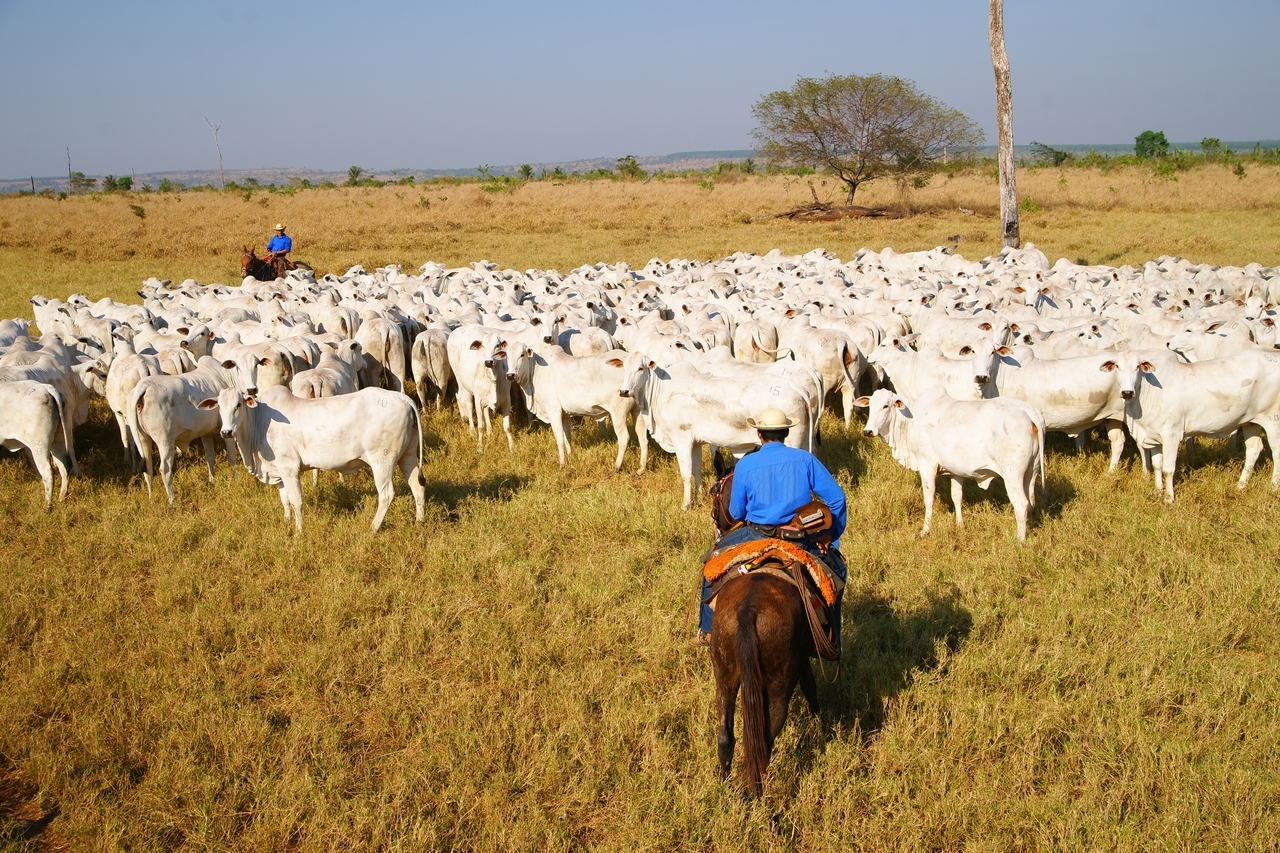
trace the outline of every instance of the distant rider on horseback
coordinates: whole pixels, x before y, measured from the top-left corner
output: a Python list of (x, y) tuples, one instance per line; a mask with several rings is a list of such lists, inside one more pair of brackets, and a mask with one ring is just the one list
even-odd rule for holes
[[(756, 429), (762, 446), (742, 458), (734, 469), (728, 515), (743, 522), (716, 541), (715, 551), (755, 540), (779, 537), (778, 527), (791, 521), (799, 509), (816, 498), (826, 504), (832, 518), (830, 552), (821, 556), (843, 583), (848, 571), (838, 552), (839, 540), (847, 521), (845, 493), (820, 460), (806, 450), (786, 446), (783, 442), (796, 422), (777, 408), (767, 408), (755, 419), (747, 418), (748, 426)], [(709, 646), (714, 611), (706, 602), (712, 585), (704, 578), (702, 584), (699, 630), (691, 643), (696, 646)], [(840, 598), (838, 594), (834, 608), (833, 643), (839, 649)], [(819, 551), (808, 539), (795, 543), (817, 556)]]
[(278, 222), (275, 226), (275, 234), (266, 246), (266, 253), (263, 260), (272, 266), (278, 277), (282, 278), (293, 267), (287, 256), (292, 247), (292, 239), (285, 234), (285, 225)]

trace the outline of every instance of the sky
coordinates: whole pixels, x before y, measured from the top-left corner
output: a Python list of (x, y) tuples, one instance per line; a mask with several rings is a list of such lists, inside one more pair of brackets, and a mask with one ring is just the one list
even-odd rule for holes
[[(442, 169), (752, 147), (752, 105), (765, 93), (790, 88), (800, 76), (879, 73), (900, 76), (975, 120), (995, 143), (995, 98), (984, 0), (894, 0), (890, 2), (668, 0), (628, 3), (520, 0), (312, 2), (0, 0), (0, 178), (66, 175), (68, 146), (74, 169), (92, 175), (218, 169), (210, 121), (217, 124), (225, 169)], [(1007, 0), (1004, 21), (1013, 82), (1015, 139), (1020, 144), (1130, 143), (1144, 129), (1162, 130), (1171, 141), (1280, 139), (1280, 0), (1052, 0)]]

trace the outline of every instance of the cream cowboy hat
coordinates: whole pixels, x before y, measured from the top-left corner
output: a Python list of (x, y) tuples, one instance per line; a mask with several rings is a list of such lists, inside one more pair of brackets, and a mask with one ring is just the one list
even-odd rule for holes
[(797, 425), (798, 421), (789, 419), (785, 413), (776, 408), (770, 407), (762, 411), (757, 419), (747, 417), (747, 423), (750, 428), (761, 430), (787, 429)]
[(277, 223), (274, 228), (275, 231), (285, 231), (285, 225), (281, 223)]

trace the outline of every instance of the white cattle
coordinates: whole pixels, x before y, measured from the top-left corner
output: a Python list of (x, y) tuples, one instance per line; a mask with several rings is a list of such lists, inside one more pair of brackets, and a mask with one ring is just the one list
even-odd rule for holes
[(25, 449), (36, 469), (43, 485), (46, 512), (52, 507), (53, 478), (52, 467), (56, 467), (61, 478), (60, 499), (65, 500), (68, 486), (68, 470), (55, 450), (59, 444), (70, 445), (70, 434), (67, 413), (60, 393), (50, 385), (28, 380), (0, 382), (0, 446), (11, 451)]
[(805, 397), (809, 405), (809, 422), (815, 426), (810, 433), (810, 442), (806, 449), (813, 451), (813, 445), (819, 441), (819, 421), (823, 412), (823, 390), (822, 379), (816, 370), (806, 364), (787, 359), (765, 364), (743, 362), (732, 355), (727, 347), (715, 347), (699, 358), (690, 362), (701, 371), (709, 375), (758, 383), (767, 383), (771, 386), (776, 385), (779, 380), (785, 380)]
[(450, 333), (447, 343), (448, 359), (458, 385), (457, 400), (460, 412), (471, 430), (477, 434), (478, 446), (482, 449), (485, 436), (491, 432), (490, 411), (501, 415), (510, 450), (515, 450), (510, 415), (511, 409), (510, 386), (516, 372), (510, 366), (505, 342), (497, 330), (474, 324), (464, 324)]
[(562, 330), (559, 335), (558, 342), (561, 348), (571, 356), (601, 355), (612, 351), (616, 348), (614, 338), (602, 328), (591, 326), (583, 328), (571, 328)]
[(929, 347), (918, 353), (909, 347), (914, 336), (894, 337), (884, 340), (868, 360), (883, 369), (896, 390), (910, 398), (922, 397), (939, 387), (957, 399), (974, 399), (984, 396), (991, 376), (995, 371), (995, 347), (989, 339), (981, 344), (977, 350), (967, 347), (963, 358), (948, 358), (938, 347)]
[(869, 407), (864, 435), (882, 437), (889, 445), (896, 461), (921, 475), (925, 512), (921, 538), (930, 532), (937, 474), (942, 473), (951, 476), (951, 494), (958, 526), (962, 526), (962, 480), (972, 478), (985, 490), (997, 475), (1003, 480), (1015, 515), (1018, 542), (1025, 541), (1028, 507), (1034, 506), (1036, 473), (1044, 480), (1044, 421), (1030, 405), (1010, 398), (982, 400), (956, 400), (937, 388), (932, 394), (912, 401), (883, 388), (868, 397), (858, 398), (857, 405)]
[(150, 497), (154, 473), (151, 446), (154, 442), (159, 459), (159, 471), (170, 505), (177, 501), (173, 484), (174, 460), (178, 449), (186, 449), (195, 439), (200, 439), (204, 449), (210, 482), (214, 482), (214, 436), (220, 431), (217, 413), (198, 409), (200, 402), (217, 396), (224, 388), (235, 387), (241, 389), (257, 388), (257, 362), (248, 358), (242, 366), (230, 359), (220, 364), (211, 357), (203, 357), (195, 370), (175, 376), (150, 376), (141, 380), (127, 398), (126, 413), (133, 441), (144, 460), (144, 480)]
[(1151, 351), (1116, 353), (1121, 393), (1126, 400), (1126, 421), (1140, 450), (1150, 450), (1157, 491), (1164, 491), (1166, 502), (1174, 502), (1174, 477), (1179, 446), (1184, 438), (1195, 436), (1223, 437), (1241, 429), (1245, 440), (1246, 456), (1237, 488), (1244, 488), (1264, 447), (1263, 435), (1272, 448), (1272, 488), (1280, 487), (1280, 352), (1251, 351), (1195, 363), (1183, 363), (1170, 352)]
[(426, 484), (421, 472), (422, 430), (414, 403), (401, 393), (372, 387), (337, 397), (310, 399), (296, 397), (287, 387), (264, 388), (255, 398), (230, 387), (199, 403), (200, 410), (219, 414), (222, 437), (234, 440), (246, 468), (263, 482), (278, 486), (286, 521), (293, 520), (297, 531), (302, 532), (301, 472), (310, 469), (353, 473), (365, 465), (371, 469), (378, 495), (378, 506), (371, 527), (378, 532), (394, 496), (394, 469), (399, 466), (415, 499), (415, 519), (423, 520)]
[(108, 369), (105, 381), (105, 397), (117, 423), (125, 458), (136, 468), (136, 459), (128, 425), (127, 408), (129, 395), (139, 382), (149, 376), (160, 375), (164, 372), (158, 359), (152, 355), (139, 355), (135, 350), (132, 341), (126, 336), (117, 335), (115, 354)]
[[(626, 352), (618, 351), (597, 355), (576, 357), (566, 354), (557, 347), (545, 347), (521, 362), (517, 367), (516, 380), (524, 395), (529, 413), (550, 425), (557, 444), (560, 465), (564, 466), (571, 451), (570, 430), (572, 416), (584, 416), (596, 419), (609, 418), (615, 433), (618, 449), (614, 467), (615, 472), (621, 470), (629, 438), (627, 418), (636, 410), (636, 399), (618, 394)], [(647, 462), (647, 441), (640, 442), (642, 471)]]
[(329, 397), (352, 393), (359, 388), (359, 372), (364, 366), (361, 344), (353, 340), (344, 340), (322, 347), (320, 358), (314, 368), (297, 373), (288, 385), (296, 396), (307, 398)]
[(739, 323), (733, 333), (733, 356), (742, 362), (761, 363), (771, 363), (776, 362), (779, 348), (777, 327), (767, 321), (756, 319), (749, 319)]
[(1030, 404), (1043, 416), (1046, 430), (1062, 432), (1075, 437), (1100, 424), (1105, 424), (1111, 447), (1109, 472), (1115, 473), (1125, 445), (1124, 417), (1125, 403), (1116, 380), (1116, 353), (1103, 352), (1061, 359), (1038, 359), (1030, 347), (1022, 346), (1011, 349), (1004, 347), (996, 351), (994, 390), (999, 397), (1018, 399)]
[(422, 408), (426, 411), (428, 390), (433, 387), (437, 390), (436, 399), (436, 410), (439, 411), (453, 375), (448, 356), (447, 344), (449, 333), (445, 330), (432, 328), (423, 331), (417, 335), (411, 348), (411, 367), (416, 389)]
[(361, 344), (364, 360), (365, 385), (379, 388), (385, 380), (393, 390), (403, 392), (405, 377), (404, 373), (406, 364), (403, 335), (399, 326), (385, 318), (366, 311), (354, 339)]
[(711, 444), (741, 455), (759, 443), (756, 431), (747, 425), (747, 419), (770, 407), (778, 408), (797, 423), (786, 439), (787, 446), (807, 448), (812, 427), (809, 421), (809, 402), (791, 383), (782, 378), (769, 384), (708, 376), (689, 364), (679, 364), (665, 370), (641, 353), (630, 353), (625, 360), (619, 390), (622, 396), (636, 398), (640, 416), (637, 420), (639, 441), (647, 442), (647, 435), (640, 434), (639, 425), (643, 422), (645, 431), (665, 450), (676, 455), (684, 486), (682, 509), (689, 509), (694, 489), (700, 488), (702, 444)]

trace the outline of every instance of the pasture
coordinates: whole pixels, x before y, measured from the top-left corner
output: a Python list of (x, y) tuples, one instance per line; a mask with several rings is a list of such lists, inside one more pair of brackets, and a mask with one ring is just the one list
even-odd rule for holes
[[(1129, 445), (1117, 475), (1108, 476), (1105, 444), (1093, 440), (1082, 455), (1058, 435), (1048, 443), (1048, 497), (1032, 514), (1027, 544), (1017, 546), (1003, 489), (966, 488), (966, 527), (959, 531), (941, 503), (929, 539), (916, 539), (923, 512), (917, 476), (900, 468), (883, 444), (826, 416), (821, 457), (849, 493), (844, 663), (833, 683), (818, 679), (823, 712), (814, 719), (796, 699), (758, 802), (716, 777), (712, 672), (705, 651), (691, 649), (698, 559), (712, 533), (705, 499), (683, 514), (675, 461), (655, 448), (646, 475), (611, 474), (614, 442), (589, 423), (574, 426), (575, 453), (561, 470), (549, 428), (519, 425), (513, 454), (498, 440), (479, 454), (454, 408), (426, 416), (427, 522), (416, 525), (403, 481), (380, 534), (367, 531), (376, 499), (370, 477), (304, 479), (305, 533), (292, 536), (275, 493), (220, 458), (215, 486), (194, 453), (179, 460), (177, 506), (148, 495), (121, 457), (112, 416), (99, 400), (75, 440), (84, 474), (46, 515), (29, 465), (0, 459), (0, 502), (8, 525), (0, 590), (0, 841), (10, 849), (1087, 850), (1260, 850), (1280, 845), (1280, 596), (1276, 586), (1280, 509), (1264, 465), (1244, 492), (1235, 489), (1243, 451), (1202, 439), (1183, 456), (1177, 504), (1165, 506)], [(322, 271), (428, 261), (568, 269), (587, 262), (829, 249), (847, 260), (859, 246), (927, 249), (958, 233), (970, 259), (998, 251), (995, 179), (967, 173), (912, 192), (913, 218), (800, 225), (766, 215), (810, 200), (804, 178), (525, 185), (510, 193), (484, 193), (474, 185), (426, 185), (241, 196), (216, 194), (0, 199), (0, 316), (28, 316), (31, 294), (129, 298), (145, 276), (235, 283), (238, 249), (284, 218), (298, 243), (294, 254)], [(1257, 167), (1244, 180), (1210, 166), (1167, 182), (1137, 170), (1020, 173), (1020, 191), (1042, 207), (1023, 216), (1023, 234), (1049, 255), (1120, 265), (1171, 253), (1214, 263), (1280, 263), (1280, 174)], [(888, 186), (858, 196), (862, 204), (900, 202)]]

